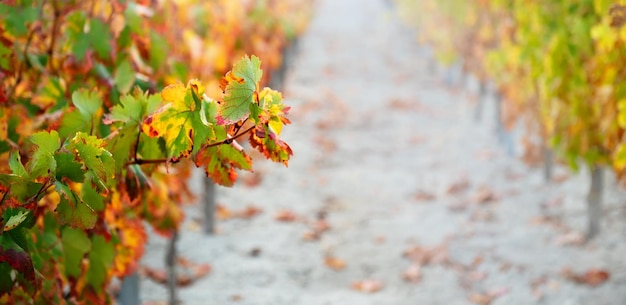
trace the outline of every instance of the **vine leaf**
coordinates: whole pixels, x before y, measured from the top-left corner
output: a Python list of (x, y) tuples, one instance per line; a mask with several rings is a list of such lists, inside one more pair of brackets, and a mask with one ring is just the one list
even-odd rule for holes
[(56, 189), (60, 196), (60, 201), (56, 209), (61, 223), (70, 225), (69, 226), (81, 229), (90, 229), (94, 227), (97, 220), (97, 215), (93, 209), (88, 205), (73, 191), (65, 184), (57, 181), (55, 184)]
[(269, 125), (257, 125), (255, 129), (250, 134), (249, 141), (252, 147), (264, 154), (268, 158), (275, 162), (280, 162), (287, 166), (290, 158), (293, 154), (293, 151), (287, 143), (278, 138), (277, 134), (270, 129)]
[(196, 166), (204, 166), (207, 174), (215, 183), (225, 186), (233, 186), (233, 185), (237, 178), (236, 169), (251, 171), (252, 169), (252, 163), (251, 158), (242, 151), (238, 149), (231, 144), (223, 144), (221, 145), (208, 147), (201, 150), (198, 154), (196, 161)]
[(91, 241), (92, 247), (89, 256), (89, 268), (87, 274), (87, 281), (98, 293), (102, 292), (103, 285), (109, 277), (109, 273), (108, 271), (112, 266), (115, 256), (115, 250), (113, 245), (111, 242), (107, 242), (103, 236), (99, 235), (94, 235)]
[(24, 210), (16, 210), (13, 215), (10, 216), (7, 220), (4, 225), (4, 232), (9, 231), (14, 229), (22, 223), (28, 218), (29, 212), (30, 211)]
[(50, 174), (54, 175), (56, 172), (57, 164), (54, 155), (60, 146), (60, 140), (58, 132), (53, 130), (49, 132), (42, 131), (34, 134), (30, 137), (31, 142), (37, 147), (34, 151), (30, 161), (29, 162), (28, 167), (32, 178), (36, 178), (49, 175)]
[(70, 141), (67, 147), (67, 149), (74, 153), (76, 159), (81, 160), (87, 171), (85, 175), (88, 179), (96, 184), (101, 190), (106, 191), (106, 183), (108, 179), (113, 177), (114, 164), (114, 160), (110, 152), (104, 149), (106, 143), (105, 141), (94, 136), (86, 135), (88, 134), (79, 131)]
[(103, 102), (97, 91), (90, 91), (86, 89), (78, 89), (72, 95), (72, 102), (76, 109), (77, 110), (64, 114), (59, 131), (63, 138), (67, 137), (72, 134), (78, 132), (83, 132), (90, 133), (99, 118)]
[(256, 103), (255, 96), (258, 91), (259, 83), (263, 74), (260, 68), (261, 62), (258, 57), (254, 56), (250, 57), (244, 56), (241, 60), (234, 65), (232, 71), (228, 72), (221, 80), (221, 87), (225, 94), (223, 103), (220, 106), (218, 114), (218, 124), (223, 125), (233, 124), (246, 118), (251, 114), (250, 107)]
[(77, 278), (81, 274), (82, 270), (81, 266), (84, 255), (88, 252), (91, 247), (91, 242), (84, 231), (67, 227), (62, 230), (61, 239), (63, 247), (65, 262), (65, 270), (67, 275)]
[(168, 157), (175, 161), (183, 157), (189, 156), (193, 149), (194, 144), (200, 146), (204, 143), (216, 137), (211, 123), (206, 121), (206, 115), (201, 115), (204, 109), (210, 109), (212, 102), (204, 99), (200, 99), (204, 92), (204, 86), (197, 80), (191, 80), (185, 88), (181, 82), (167, 87), (161, 93), (162, 98), (167, 104), (145, 119), (142, 128), (144, 132), (151, 137), (161, 137), (165, 140), (165, 144)]
[[(0, 263), (5, 263), (18, 272), (18, 276), (17, 280), (22, 280), (22, 278), (34, 288), (37, 282), (33, 264), (31, 257), (11, 238), (10, 234), (0, 235)], [(2, 279), (4, 283), (5, 279)]]

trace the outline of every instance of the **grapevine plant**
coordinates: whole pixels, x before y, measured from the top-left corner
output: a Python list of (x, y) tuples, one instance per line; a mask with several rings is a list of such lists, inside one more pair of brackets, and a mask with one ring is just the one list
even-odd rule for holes
[[(532, 122), (538, 132), (530, 137), (538, 138), (553, 149), (561, 159), (576, 171), (582, 163), (590, 169), (592, 180), (588, 199), (590, 220), (589, 236), (595, 235), (599, 229), (601, 172), (601, 167), (610, 166), (622, 183), (626, 169), (626, 75), (621, 69), (626, 63), (624, 48), (626, 40), (625, 7), (626, 2), (607, 0), (569, 0), (547, 1), (501, 0), (473, 0), (464, 2), (463, 6), (453, 5), (454, 9), (440, 3), (422, 7), (435, 12), (427, 15), (444, 16), (436, 19), (446, 21), (456, 16), (456, 7), (468, 8), (488, 15), (498, 33), (496, 42), (487, 48), (485, 60), (466, 50), (464, 45), (452, 43), (465, 40), (471, 31), (455, 22), (445, 22), (444, 26), (448, 31), (461, 34), (443, 47), (431, 38), (435, 47), (446, 53), (452, 52), (467, 61), (483, 62), (484, 68), (473, 71), (480, 77), (483, 69), (489, 73), (501, 93), (505, 94), (507, 105), (514, 119), (524, 118)], [(421, 29), (425, 35), (435, 36), (427, 29)], [(480, 23), (470, 22), (471, 26), (478, 28)], [(480, 20), (468, 15), (468, 20)], [(473, 39), (479, 44), (481, 39)]]
[[(180, 204), (192, 198), (184, 183), (192, 165), (202, 167), (214, 182), (228, 187), (235, 182), (238, 170), (252, 170), (252, 160), (237, 142), (247, 138), (252, 147), (273, 161), (286, 165), (293, 151), (280, 137), (289, 108), (283, 105), (281, 93), (264, 87), (268, 77), (263, 77), (260, 58), (245, 53), (279, 52), (286, 40), (281, 17), (274, 16), (271, 4), (244, 5), (242, 1), (179, 1), (157, 4), (146, 1), (98, 1), (14, 0), (0, 3), (0, 303), (75, 304), (104, 304), (113, 302), (107, 289), (113, 277), (125, 277), (135, 271), (147, 239), (144, 224), (149, 224), (159, 233), (167, 235), (177, 230), (183, 216)], [(206, 18), (181, 14), (193, 11), (206, 12)], [(184, 84), (178, 81), (194, 74), (201, 76)], [(269, 67), (275, 67), (281, 60), (273, 54)], [(227, 74), (224, 66), (233, 66)]]

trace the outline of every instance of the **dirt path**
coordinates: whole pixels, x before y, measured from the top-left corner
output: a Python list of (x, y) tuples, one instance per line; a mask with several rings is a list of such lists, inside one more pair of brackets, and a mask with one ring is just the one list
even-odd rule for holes
[[(182, 304), (318, 305), (421, 304), (567, 304), (626, 304), (626, 230), (619, 194), (608, 192), (603, 235), (586, 245), (580, 245), (578, 232), (585, 231), (584, 196), (587, 186), (586, 172), (562, 182), (544, 185), (540, 170), (527, 168), (497, 144), (488, 108), (482, 124), (474, 122), (474, 106), (461, 90), (451, 90), (441, 82), (440, 72), (428, 70), (430, 58), (406, 28), (402, 28), (383, 0), (321, 0), (314, 20), (301, 40), (300, 51), (288, 75), (284, 96), (293, 107), (292, 124), (283, 135), (296, 153), (288, 169), (266, 162), (257, 162), (256, 169), (262, 176), (261, 183), (253, 188), (242, 183), (232, 189), (219, 189), (218, 202), (234, 212), (253, 205), (264, 211), (252, 219), (232, 219), (218, 223), (219, 235), (204, 237), (191, 222), (186, 225), (179, 244), (181, 254), (192, 261), (211, 263), (214, 271), (190, 287), (181, 289)], [(596, 267), (609, 272), (611, 279), (597, 287), (574, 283), (562, 274), (565, 267), (577, 274)], [(162, 267), (164, 240), (153, 237), (143, 263)], [(165, 289), (144, 279), (141, 288), (143, 301), (165, 300)], [(384, 285), (380, 291), (369, 294), (352, 289), (353, 283), (370, 278), (373, 289), (377, 280)], [(274, 217), (280, 210), (290, 210), (297, 216), (294, 222), (279, 222)], [(334, 270), (325, 264), (327, 256), (335, 258), (334, 265), (346, 264), (344, 270)], [(327, 224), (331, 228), (315, 237), (316, 230)], [(403, 274), (408, 269), (413, 283), (403, 280)], [(412, 258), (403, 257), (404, 251), (411, 250)]]

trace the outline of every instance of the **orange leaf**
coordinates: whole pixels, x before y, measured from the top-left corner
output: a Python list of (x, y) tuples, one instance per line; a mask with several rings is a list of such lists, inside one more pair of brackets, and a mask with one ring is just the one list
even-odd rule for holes
[(343, 260), (332, 256), (326, 256), (324, 262), (326, 266), (336, 271), (345, 269), (347, 263)]
[(292, 211), (290, 210), (280, 210), (282, 211), (278, 211), (275, 216), (275, 220), (283, 222), (292, 222), (296, 220), (298, 216)]
[(378, 291), (382, 289), (384, 285), (383, 284), (383, 283), (377, 280), (369, 279), (365, 279), (367, 280), (358, 281), (353, 283), (352, 286), (353, 289), (359, 291), (369, 293), (373, 293)]

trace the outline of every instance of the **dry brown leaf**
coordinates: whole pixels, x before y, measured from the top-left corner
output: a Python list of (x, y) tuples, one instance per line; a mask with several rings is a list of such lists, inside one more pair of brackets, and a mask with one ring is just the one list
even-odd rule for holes
[(319, 147), (323, 152), (328, 153), (334, 152), (337, 148), (337, 146), (336, 142), (327, 137), (326, 137), (319, 136), (314, 138), (314, 140), (313, 140), (317, 147)]
[(481, 186), (477, 191), (472, 197), (472, 202), (474, 203), (483, 204), (491, 202), (498, 199), (497, 198), (497, 197), (492, 189), (486, 186)]
[(250, 219), (262, 213), (262, 209), (259, 208), (255, 206), (247, 206), (244, 210), (236, 212), (235, 214), (237, 218)]
[(598, 269), (592, 268), (583, 273), (577, 273), (573, 272), (570, 268), (566, 268), (562, 270), (562, 275), (567, 279), (574, 282), (591, 286), (597, 286), (607, 281), (611, 277), (608, 271), (602, 269)]
[(167, 274), (168, 273), (163, 270), (144, 266), (140, 269), (140, 274), (148, 278), (156, 283), (163, 284), (167, 283), (167, 278), (168, 278)]
[(408, 258), (413, 262), (418, 265), (425, 266), (431, 264), (444, 263), (449, 261), (449, 258), (447, 246), (444, 244), (434, 246), (430, 247), (418, 246), (411, 247), (410, 249), (405, 250), (403, 255)]
[(426, 201), (431, 201), (435, 199), (435, 196), (431, 193), (420, 190), (415, 194), (414, 199), (419, 202)]
[(558, 246), (580, 246), (585, 244), (586, 240), (586, 239), (585, 235), (579, 232), (573, 231), (559, 236), (554, 240), (554, 244)]
[(315, 241), (320, 239), (320, 234), (314, 231), (306, 231), (302, 236), (302, 240), (309, 241)]
[(331, 256), (326, 256), (324, 260), (324, 264), (328, 267), (332, 269), (337, 271), (345, 269), (347, 264), (344, 260)]
[(470, 185), (468, 178), (466, 176), (462, 176), (461, 178), (448, 187), (447, 192), (447, 193), (451, 195), (455, 195), (460, 193), (468, 189)]
[(261, 173), (257, 172), (253, 172), (242, 177), (242, 181), (244, 185), (250, 188), (252, 188), (258, 186), (262, 181), (262, 177)]
[(294, 222), (298, 217), (293, 211), (289, 210), (279, 210), (275, 215), (275, 220), (283, 222)]
[(568, 180), (570, 176), (568, 174), (562, 173), (564, 174), (560, 174), (553, 177), (552, 180), (555, 183), (560, 184)]
[(313, 223), (311, 227), (313, 231), (318, 233), (319, 234), (327, 231), (330, 230), (330, 224), (324, 219), (319, 219)]
[(224, 206), (220, 204), (217, 204), (216, 209), (216, 216), (218, 220), (226, 220), (232, 218), (232, 214), (230, 210)]
[(421, 265), (417, 264), (411, 264), (406, 270), (403, 274), (402, 277), (405, 281), (413, 283), (416, 283), (420, 281), (422, 277), (421, 269)]
[(468, 298), (470, 302), (471, 302), (478, 305), (489, 305), (494, 299), (494, 297), (488, 294), (478, 293), (472, 293)]
[(369, 279), (365, 279), (367, 280), (358, 281), (353, 283), (352, 286), (353, 289), (359, 291), (369, 293), (373, 293), (379, 291), (384, 287), (383, 283), (377, 280)]

